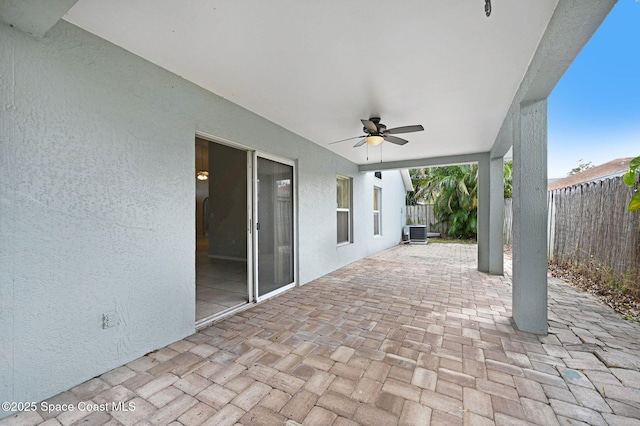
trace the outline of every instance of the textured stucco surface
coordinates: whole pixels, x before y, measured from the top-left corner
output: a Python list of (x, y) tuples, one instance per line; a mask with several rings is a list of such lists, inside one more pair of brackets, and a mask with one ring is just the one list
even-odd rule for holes
[[(0, 400), (38, 401), (194, 332), (195, 289), (194, 256), (194, 136), (197, 131), (297, 161), (299, 283), (303, 284), (352, 261), (398, 243), (403, 219), (404, 190), (399, 171), (384, 172), (382, 181), (360, 172), (354, 164), (274, 124), (61, 20), (43, 39), (35, 39), (5, 25), (0, 25), (0, 342)], [(354, 244), (336, 247), (335, 178), (337, 174), (354, 177)], [(383, 188), (383, 236), (374, 238), (372, 206), (373, 184)], [(102, 313), (115, 311), (120, 321), (116, 327), (102, 329)]]
[(528, 332), (546, 335), (548, 330), (547, 313), (548, 308), (547, 299), (547, 170), (547, 100), (522, 104), (519, 120), (514, 127), (513, 175), (513, 318), (519, 329)]

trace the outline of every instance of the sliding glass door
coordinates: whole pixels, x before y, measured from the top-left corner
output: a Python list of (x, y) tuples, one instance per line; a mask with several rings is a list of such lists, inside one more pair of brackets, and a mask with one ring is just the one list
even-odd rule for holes
[(255, 192), (257, 200), (256, 212), (254, 216), (256, 220), (256, 271), (257, 301), (269, 297), (294, 286), (295, 280), (294, 243), (295, 239), (294, 216), (295, 207), (294, 202), (294, 169), (293, 164), (289, 164), (261, 154), (256, 154), (256, 167)]

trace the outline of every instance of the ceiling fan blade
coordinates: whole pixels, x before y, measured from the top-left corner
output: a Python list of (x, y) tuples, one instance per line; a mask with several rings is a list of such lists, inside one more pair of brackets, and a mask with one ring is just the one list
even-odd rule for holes
[(383, 131), (384, 134), (392, 134), (407, 133), (412, 132), (423, 131), (424, 129), (425, 128), (421, 125), (412, 125), (408, 126), (405, 126), (388, 129)]
[(399, 145), (404, 145), (410, 141), (401, 138), (385, 134), (383, 137), (384, 137), (385, 141), (386, 141)]
[(358, 136), (345, 139), (329, 143), (328, 145), (334, 144), (338, 143), (355, 139), (359, 138), (363, 138), (367, 136), (365, 135), (361, 136)]
[(367, 120), (362, 119), (361, 121), (365, 128), (371, 133), (379, 133), (378, 128), (376, 124), (373, 121)]
[(356, 147), (362, 146), (366, 141), (366, 138), (363, 138), (363, 139), (359, 141), (359, 142), (354, 145), (354, 149)]

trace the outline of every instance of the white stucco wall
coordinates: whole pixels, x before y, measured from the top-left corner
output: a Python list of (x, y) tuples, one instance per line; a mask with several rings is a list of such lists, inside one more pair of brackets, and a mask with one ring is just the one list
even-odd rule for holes
[[(197, 131), (297, 161), (299, 282), (306, 283), (341, 266), (398, 243), (403, 220), (404, 190), (399, 172), (384, 172), (382, 180), (358, 172), (356, 165), (304, 139), (61, 20), (43, 40), (34, 38), (0, 24), (0, 401), (39, 401), (194, 332), (195, 288), (194, 255), (194, 138)], [(336, 174), (354, 177), (354, 243), (340, 248), (336, 244)], [(383, 237), (373, 238), (372, 186), (383, 187)], [(102, 313), (116, 312), (120, 325), (103, 330)]]

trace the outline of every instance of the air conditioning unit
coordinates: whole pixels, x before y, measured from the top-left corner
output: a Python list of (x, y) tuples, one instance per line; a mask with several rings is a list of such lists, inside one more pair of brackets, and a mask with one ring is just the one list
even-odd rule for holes
[(408, 225), (403, 228), (403, 241), (412, 242), (427, 242), (427, 229), (426, 225)]

